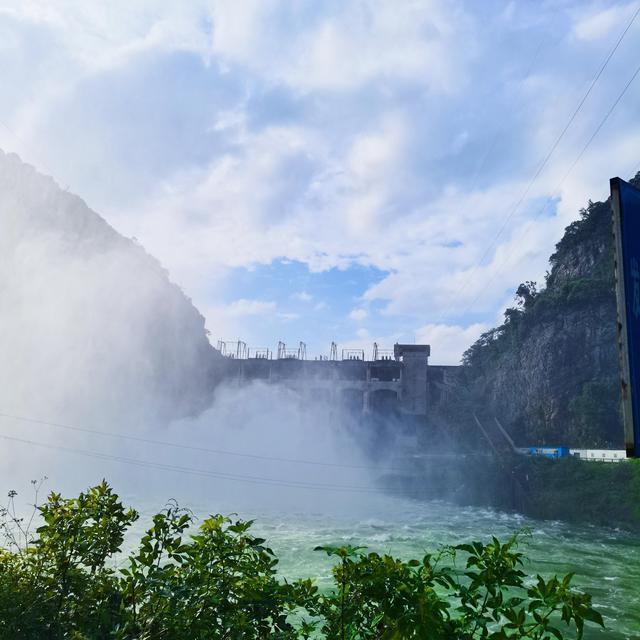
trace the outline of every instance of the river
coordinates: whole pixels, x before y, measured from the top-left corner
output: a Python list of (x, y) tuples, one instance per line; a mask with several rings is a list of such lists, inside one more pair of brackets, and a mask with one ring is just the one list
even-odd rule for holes
[[(420, 558), (425, 551), (436, 551), (439, 546), (495, 536), (504, 539), (524, 527), (533, 531), (524, 550), (529, 559), (524, 571), (531, 575), (576, 572), (574, 584), (592, 594), (594, 602), (606, 622), (606, 630), (588, 628), (586, 638), (640, 640), (640, 536), (618, 529), (536, 520), (479, 507), (461, 507), (445, 501), (420, 501), (374, 492), (335, 491), (326, 488), (330, 483), (344, 487), (366, 485), (366, 476), (356, 469), (318, 468), (308, 464), (249, 459), (240, 467), (241, 459), (220, 455), (212, 462), (212, 452), (169, 450), (145, 442), (116, 449), (103, 446), (100, 453), (104, 460), (68, 451), (55, 451), (12, 442), (5, 449), (6, 463), (0, 471), (1, 485), (20, 490), (20, 503), (29, 503), (29, 480), (45, 470), (49, 478), (41, 491), (56, 489), (69, 496), (107, 477), (126, 504), (140, 509), (143, 515), (128, 536), (127, 547), (134, 545), (154, 512), (161, 508), (169, 496), (201, 517), (211, 513), (236, 513), (242, 519), (255, 519), (254, 531), (266, 539), (280, 559), (280, 573), (288, 578), (314, 577), (321, 587), (329, 585), (331, 562), (324, 554), (312, 551), (316, 545), (348, 543), (406, 558)], [(245, 482), (227, 478), (176, 472), (181, 468), (146, 468), (137, 464), (122, 464), (124, 458), (110, 459), (106, 452), (175, 465), (180, 464), (223, 472), (243, 473)], [(248, 476), (280, 477), (298, 485), (284, 486), (248, 480)], [(306, 450), (293, 437), (274, 440)], [(72, 443), (77, 447), (97, 449), (96, 442)], [(319, 446), (307, 448), (323, 459)], [(269, 453), (266, 438), (260, 453)], [(300, 485), (304, 480), (315, 488)]]
[[(266, 539), (280, 559), (280, 573), (288, 578), (314, 577), (321, 588), (330, 584), (331, 561), (323, 554), (312, 550), (318, 544), (343, 544), (364, 545), (370, 550), (391, 554), (404, 558), (420, 558), (425, 551), (432, 551), (444, 544), (453, 544), (474, 539), (488, 539), (492, 534), (504, 540), (518, 529), (529, 528), (533, 535), (524, 539), (522, 549), (529, 558), (524, 568), (528, 574), (540, 573), (545, 576), (575, 572), (574, 584), (592, 594), (594, 603), (606, 622), (606, 630), (589, 626), (584, 637), (616, 640), (640, 638), (640, 537), (617, 529), (572, 525), (557, 521), (536, 521), (517, 514), (509, 514), (476, 507), (461, 507), (440, 501), (424, 502), (379, 495), (345, 508), (314, 510), (312, 506), (284, 511), (251, 508), (238, 514), (243, 518), (255, 518), (254, 531)], [(202, 516), (209, 511), (202, 506), (194, 505), (194, 511)], [(143, 522), (135, 526), (141, 531)]]

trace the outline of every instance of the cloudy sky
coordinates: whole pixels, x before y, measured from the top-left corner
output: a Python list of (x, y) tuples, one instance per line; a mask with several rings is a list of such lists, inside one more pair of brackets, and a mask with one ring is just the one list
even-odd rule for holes
[(640, 167), (640, 77), (636, 78), (586, 150), (581, 152), (640, 63), (640, 16), (633, 24), (542, 170), (538, 171), (636, 10), (638, 2), (571, 1), (341, 0), (220, 0), (166, 1), (0, 0), (0, 148), (14, 152), (83, 198), (125, 236), (136, 237), (148, 251), (158, 257), (206, 317), (213, 341), (243, 339), (253, 348), (306, 340), (310, 354), (327, 353), (332, 339), (344, 346), (392, 345), (396, 340), (431, 342), (433, 362), (453, 363), (481, 331), (496, 323), (519, 281), (544, 279), (548, 257), (564, 228), (588, 200), (606, 198), (609, 176), (628, 177)]

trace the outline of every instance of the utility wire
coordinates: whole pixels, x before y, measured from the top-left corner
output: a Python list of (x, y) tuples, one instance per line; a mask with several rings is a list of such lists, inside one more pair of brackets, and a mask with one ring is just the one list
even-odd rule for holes
[(100, 452), (69, 447), (20, 438), (0, 433), (0, 439), (32, 446), (71, 453), (98, 459), (118, 462), (141, 467), (225, 480), (230, 480), (266, 486), (281, 487), (361, 493), (378, 493), (382, 491), (403, 491), (397, 487), (384, 487), (376, 488), (368, 486), (354, 486), (278, 479), (274, 478), (219, 472), (191, 467), (108, 454)]
[(115, 432), (110, 432), (65, 424), (4, 413), (0, 413), (0, 417), (12, 419), (34, 424), (38, 424), (51, 427), (119, 439), (124, 439), (143, 443), (201, 452), (269, 461), (322, 466), (362, 469), (373, 469), (373, 467), (318, 461), (264, 455), (248, 453), (191, 445)]
[(471, 272), (465, 279), (462, 285), (441, 317), (441, 321), (448, 315), (462, 293), (467, 287), (478, 269), (502, 235), (510, 221), (517, 212), (529, 193), (531, 189), (577, 116), (596, 84), (631, 27), (640, 13), (639, 5), (622, 33), (593, 78), (587, 90), (580, 100), (569, 119), (542, 161), (522, 194), (504, 220), (497, 233), (474, 266)]
[[(261, 455), (192, 445), (114, 432), (110, 432), (70, 425), (0, 412), (0, 417), (67, 430), (117, 439), (122, 439), (149, 444), (199, 452), (276, 462), (354, 469), (380, 471), (401, 471), (401, 469), (368, 465), (355, 465), (311, 460)], [(429, 457), (456, 457), (460, 454), (450, 453), (440, 453), (436, 454), (425, 454)]]
[[(639, 65), (623, 88), (582, 149), (569, 168), (543, 205), (533, 218), (529, 222), (525, 228), (519, 240), (518, 245), (522, 242), (533, 225), (536, 222), (556, 196), (562, 187), (564, 183), (581, 159), (630, 87), (640, 72), (640, 65)], [(463, 316), (473, 307), (490, 285), (501, 272), (502, 268), (506, 266), (514, 252), (510, 251), (494, 273), (479, 292), (469, 305), (465, 309)], [(635, 14), (636, 15), (640, 12), (640, 8)]]

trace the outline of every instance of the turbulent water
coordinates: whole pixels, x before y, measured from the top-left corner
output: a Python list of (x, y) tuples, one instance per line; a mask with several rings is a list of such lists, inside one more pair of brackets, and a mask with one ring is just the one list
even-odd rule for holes
[[(603, 616), (607, 629), (589, 628), (585, 634), (586, 638), (637, 639), (640, 635), (640, 538), (619, 530), (531, 520), (515, 514), (505, 514), (486, 509), (454, 506), (443, 502), (420, 502), (384, 496), (367, 497), (365, 502), (314, 511), (313, 507), (286, 512), (252, 509), (240, 513), (241, 518), (256, 518), (255, 530), (265, 537), (280, 559), (280, 572), (288, 578), (314, 577), (321, 587), (329, 584), (331, 563), (325, 555), (312, 550), (318, 544), (349, 544), (366, 545), (368, 549), (405, 558), (419, 557), (426, 551), (436, 550), (439, 545), (497, 536), (504, 539), (515, 531), (526, 527), (531, 529), (533, 535), (525, 541), (523, 549), (529, 559), (524, 570), (529, 574), (539, 573), (545, 576), (576, 572), (575, 584), (593, 595), (594, 603)], [(201, 505), (195, 508), (196, 513), (205, 514), (212, 509)], [(137, 526), (140, 531), (145, 524), (141, 522)], [(223, 511), (225, 504), (217, 504)]]

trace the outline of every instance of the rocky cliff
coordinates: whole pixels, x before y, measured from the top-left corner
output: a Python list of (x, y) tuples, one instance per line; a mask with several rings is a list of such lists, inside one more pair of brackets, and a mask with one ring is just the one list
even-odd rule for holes
[[(610, 202), (590, 202), (580, 213), (580, 218), (567, 227), (551, 258), (544, 288), (539, 291), (535, 283), (525, 282), (518, 288), (515, 307), (506, 310), (504, 324), (485, 333), (465, 354), (453, 401), (443, 411), (452, 422), (469, 424), (468, 413), (477, 412), (491, 421), (495, 415), (509, 428), (518, 444), (564, 444), (572, 446), (622, 446), (622, 428), (619, 408), (618, 359), (616, 343), (616, 312), (613, 269), (613, 243)], [(640, 173), (633, 182), (640, 184)]]
[(169, 280), (167, 272), (139, 244), (120, 235), (78, 197), (60, 189), (52, 179), (42, 175), (14, 155), (0, 152), (0, 329), (3, 345), (0, 361), (0, 412), (21, 414), (46, 420), (72, 420), (87, 424), (132, 425), (151, 421), (155, 424), (197, 412), (208, 402), (217, 355), (208, 342), (203, 318), (183, 292)]

